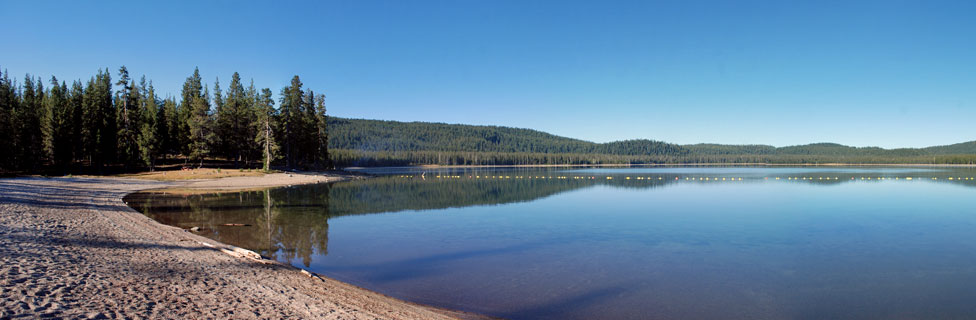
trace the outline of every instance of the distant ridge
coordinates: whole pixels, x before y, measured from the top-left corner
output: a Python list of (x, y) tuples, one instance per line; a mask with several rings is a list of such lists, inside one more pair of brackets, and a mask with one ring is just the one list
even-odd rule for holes
[(600, 143), (559, 136), (537, 130), (496, 126), (335, 118), (331, 118), (329, 124), (330, 146), (340, 164), (355, 165), (479, 164), (594, 164), (617, 163), (796, 163), (924, 163), (969, 164), (976, 163), (976, 141), (923, 148), (907, 148), (887, 149), (876, 147), (854, 147), (833, 143), (815, 143), (792, 146), (700, 144), (680, 145), (655, 140), (639, 139)]

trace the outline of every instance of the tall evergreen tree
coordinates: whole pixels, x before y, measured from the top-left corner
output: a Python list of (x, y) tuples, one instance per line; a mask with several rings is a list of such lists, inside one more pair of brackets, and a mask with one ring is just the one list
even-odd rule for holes
[(258, 111), (254, 127), (257, 133), (254, 140), (261, 148), (262, 152), (263, 168), (266, 171), (270, 170), (270, 166), (271, 162), (278, 158), (278, 145), (274, 137), (273, 126), (273, 122), (276, 116), (276, 111), (274, 107), (274, 101), (272, 98), (272, 93), (270, 89), (264, 88), (256, 99), (256, 104)]
[(72, 85), (69, 97), (69, 101), (72, 119), (71, 121), (72, 125), (70, 135), (70, 144), (72, 148), (70, 164), (74, 165), (77, 161), (82, 159), (84, 150), (82, 140), (84, 106), (84, 89), (80, 80), (75, 80)]
[(18, 136), (15, 115), (19, 108), (19, 99), (14, 83), (9, 77), (9, 73), (0, 69), (0, 149), (5, 151), (0, 153), (0, 172), (7, 170), (14, 170), (15, 162), (15, 154), (16, 146), (15, 141)]
[(112, 100), (112, 88), (111, 77), (108, 70), (99, 70), (98, 74), (89, 81), (84, 92), (84, 101), (82, 119), (83, 126), (81, 135), (84, 147), (84, 156), (94, 168), (100, 169), (106, 164), (115, 161), (116, 149), (118, 143), (117, 139), (115, 109)]
[(140, 113), (138, 107), (140, 103), (139, 89), (131, 79), (125, 66), (119, 68), (119, 79), (116, 84), (119, 88), (116, 99), (116, 122), (118, 129), (118, 161), (127, 166), (138, 164), (139, 152), (138, 140), (140, 125)]
[(226, 156), (228, 149), (225, 145), (229, 143), (228, 139), (225, 139), (221, 124), (225, 119), (223, 118), (229, 118), (225, 114), (222, 92), (218, 77), (215, 81), (213, 93), (214, 96), (212, 100), (214, 112), (212, 114), (214, 119), (212, 148), (211, 153), (215, 156)]
[(194, 108), (194, 102), (203, 97), (202, 91), (203, 91), (202, 79), (199, 73), (199, 69), (195, 68), (193, 74), (185, 80), (182, 90), (180, 103), (178, 107), (178, 112), (176, 132), (177, 133), (175, 139), (179, 148), (179, 152), (186, 156), (190, 155), (192, 150), (193, 142), (191, 138), (190, 125)]
[(41, 79), (34, 80), (31, 76), (27, 74), (23, 88), (20, 106), (16, 113), (15, 122), (19, 128), (16, 144), (16, 160), (19, 168), (34, 172), (39, 168), (40, 162), (46, 158), (49, 150), (45, 140), (45, 118), (44, 91)]
[(204, 158), (211, 154), (213, 142), (213, 122), (209, 98), (210, 96), (208, 88), (204, 87), (204, 92), (202, 96), (193, 98), (190, 104), (192, 112), (189, 122), (190, 136), (191, 143), (190, 148), (189, 158), (195, 161), (199, 161), (201, 167)]
[(52, 132), (51, 136), (52, 158), (54, 165), (60, 172), (64, 172), (68, 170), (73, 159), (73, 150), (74, 152), (73, 137), (75, 123), (73, 106), (68, 95), (67, 85), (64, 83), (59, 84), (56, 77), (52, 77), (51, 82), (51, 88), (46, 98), (47, 108), (51, 113), (51, 124)]
[(315, 163), (318, 168), (332, 168), (328, 150), (328, 127), (327, 129), (328, 119), (326, 114), (325, 99), (325, 95), (318, 95), (315, 100), (316, 120), (316, 135), (315, 133), (316, 142)]
[(180, 125), (178, 113), (178, 104), (175, 98), (170, 97), (164, 101), (162, 108), (162, 112), (159, 113), (160, 116), (158, 120), (161, 123), (160, 132), (165, 132), (165, 134), (160, 136), (161, 149), (161, 155), (165, 157), (167, 155), (175, 155), (180, 153), (179, 136)]
[(281, 129), (278, 136), (284, 149), (284, 155), (287, 167), (293, 167), (300, 164), (301, 146), (305, 124), (303, 109), (304, 99), (304, 94), (299, 76), (295, 75), (292, 79), (290, 85), (283, 88), (280, 94), (281, 106), (280, 113)]
[[(246, 132), (243, 136), (243, 141), (249, 141), (253, 142), (253, 137), (257, 136), (259, 132), (258, 127), (254, 125), (260, 115), (259, 98), (259, 93), (254, 84), (253, 78), (245, 92), (244, 103), (243, 118), (247, 120), (240, 124), (245, 128)], [(242, 153), (246, 162), (256, 159), (262, 159), (262, 145), (255, 143), (249, 143), (245, 142)]]
[(302, 105), (303, 117), (303, 127), (301, 133), (302, 148), (301, 149), (302, 160), (306, 165), (315, 166), (317, 165), (316, 161), (318, 148), (317, 131), (317, 119), (315, 99), (316, 94), (310, 89), (306, 91)]
[(158, 114), (161, 109), (158, 104), (153, 86), (151, 82), (147, 86), (145, 83), (145, 77), (143, 77), (140, 86), (142, 92), (140, 95), (140, 105), (141, 123), (137, 143), (142, 164), (154, 170), (156, 160), (160, 147), (158, 139), (159, 135), (159, 129)]
[(248, 109), (251, 102), (247, 100), (247, 94), (240, 80), (239, 74), (235, 72), (229, 85), (225, 98), (220, 99), (217, 117), (217, 132), (219, 136), (218, 140), (222, 154), (226, 157), (235, 161), (235, 164), (239, 166), (251, 144), (250, 139), (253, 135), (250, 130), (250, 126), (251, 116)]

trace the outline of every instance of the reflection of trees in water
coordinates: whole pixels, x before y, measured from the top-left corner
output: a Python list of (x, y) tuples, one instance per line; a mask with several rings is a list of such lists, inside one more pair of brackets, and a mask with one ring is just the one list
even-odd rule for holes
[[(310, 263), (313, 255), (327, 255), (329, 217), (413, 210), (424, 210), (481, 205), (495, 205), (531, 201), (565, 192), (598, 185), (637, 189), (657, 188), (680, 183), (760, 183), (764, 179), (760, 177), (748, 178), (742, 181), (689, 181), (678, 175), (646, 175), (640, 180), (618, 175), (608, 180), (604, 174), (595, 179), (471, 179), (465, 178), (437, 179), (403, 178), (387, 176), (329, 184), (300, 186), (256, 191), (190, 195), (179, 195), (149, 192), (132, 194), (125, 199), (132, 207), (162, 223), (186, 228), (201, 227), (201, 234), (219, 241), (253, 250), (264, 256), (288, 262), (298, 259), (307, 267)], [(777, 180), (777, 182), (801, 183), (829, 186), (864, 180), (851, 180), (848, 173), (846, 179)], [(976, 180), (948, 180), (949, 174), (938, 174), (938, 182), (974, 187)], [(937, 175), (928, 175), (921, 179), (929, 181)], [(230, 226), (226, 224), (242, 224), (247, 226)]]
[(290, 262), (300, 257), (304, 266), (309, 266), (313, 255), (327, 255), (328, 235), (329, 202), (330, 186), (325, 184), (323, 188), (319, 188), (314, 192), (303, 192), (297, 188), (289, 188), (260, 191), (266, 196), (265, 207), (268, 230), (268, 238), (269, 247), (267, 255), (283, 261)]
[(327, 255), (328, 235), (328, 217), (329, 187), (317, 188), (314, 195), (303, 193), (297, 194), (292, 190), (273, 190), (191, 195), (178, 195), (162, 193), (139, 193), (128, 196), (125, 200), (137, 210), (162, 223), (184, 228), (201, 227), (200, 234), (218, 241), (253, 250), (266, 257), (290, 263), (299, 258), (308, 267), (313, 255)]

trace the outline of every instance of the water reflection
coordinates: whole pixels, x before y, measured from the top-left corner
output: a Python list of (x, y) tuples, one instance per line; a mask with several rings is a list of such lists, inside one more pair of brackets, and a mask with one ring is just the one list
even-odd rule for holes
[(527, 202), (574, 190), (597, 186), (631, 189), (650, 189), (679, 184), (764, 183), (798, 183), (829, 186), (850, 183), (878, 183), (891, 180), (901, 182), (937, 182), (976, 187), (976, 175), (972, 169), (884, 168), (773, 168), (647, 168), (643, 169), (587, 169), (575, 170), (551, 169), (467, 170), (463, 169), (383, 171), (388, 175), (333, 184), (324, 184), (227, 193), (181, 194), (149, 191), (130, 195), (125, 200), (138, 211), (162, 223), (183, 228), (200, 228), (200, 234), (222, 242), (254, 250), (263, 256), (285, 262), (309, 266), (314, 255), (328, 255), (329, 218), (340, 216), (396, 212), (408, 210), (426, 210)]
[(329, 185), (321, 185), (312, 190), (288, 188), (241, 192), (204, 194), (181, 194), (150, 192), (132, 194), (125, 199), (133, 208), (162, 223), (188, 229), (198, 228), (200, 234), (218, 241), (253, 250), (266, 257), (289, 263), (300, 262), (307, 267), (315, 255), (326, 255), (328, 251), (329, 209)]

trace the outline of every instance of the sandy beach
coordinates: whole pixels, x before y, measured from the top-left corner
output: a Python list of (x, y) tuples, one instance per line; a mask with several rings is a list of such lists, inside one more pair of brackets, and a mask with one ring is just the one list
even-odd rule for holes
[(272, 319), (289, 318), (312, 319), (432, 319), (475, 318), (479, 316), (412, 304), (282, 264), (254, 257), (250, 252), (225, 245), (180, 229), (160, 224), (136, 212), (123, 203), (122, 196), (135, 191), (155, 188), (234, 189), (333, 181), (342, 177), (293, 173), (282, 173), (260, 176), (174, 182), (115, 178), (22, 178), (0, 179), (0, 319), (52, 317), (63, 318), (163, 318)]

